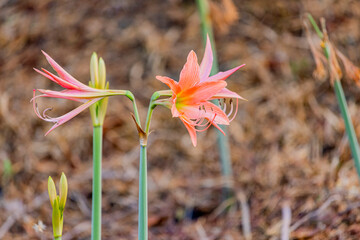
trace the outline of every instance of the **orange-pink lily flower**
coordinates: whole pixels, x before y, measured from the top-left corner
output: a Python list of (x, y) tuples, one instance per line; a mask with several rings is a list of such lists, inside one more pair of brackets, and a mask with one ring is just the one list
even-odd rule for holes
[[(205, 130), (212, 124), (224, 134), (225, 134), (218, 124), (223, 125), (228, 125), (234, 118), (237, 112), (238, 104), (238, 99), (244, 99), (236, 93), (231, 91), (226, 88), (227, 84), (224, 80), (240, 68), (244, 66), (244, 64), (227, 71), (218, 73), (210, 77), (213, 60), (213, 55), (210, 41), (208, 36), (204, 56), (200, 65), (198, 63), (197, 57), (194, 51), (190, 52), (187, 58), (187, 61), (180, 74), (180, 78), (178, 82), (168, 77), (158, 76), (156, 78), (167, 85), (172, 90), (172, 97), (164, 101), (160, 100), (162, 104), (168, 106), (171, 110), (173, 117), (179, 117), (189, 132), (193, 145), (196, 146), (197, 142), (196, 132)], [(220, 99), (225, 99), (230, 97), (230, 112), (226, 115), (226, 101), (222, 102)], [(219, 107), (208, 100), (219, 99), (220, 105)], [(235, 112), (232, 99), (236, 99)], [(201, 130), (196, 127), (206, 127)], [(233, 116), (230, 120), (229, 118), (233, 113)]]
[[(57, 91), (42, 89), (36, 89), (43, 94), (36, 96), (36, 91), (34, 88), (34, 95), (32, 99), (33, 103), (34, 110), (37, 116), (42, 119), (46, 121), (55, 123), (53, 126), (45, 135), (49, 134), (54, 129), (68, 121), (93, 104), (105, 97), (116, 95), (123, 95), (127, 92), (123, 90), (119, 90), (99, 89), (90, 87), (80, 82), (73, 77), (68, 73), (47, 54), (43, 51), (42, 51), (52, 68), (57, 72), (58, 76), (42, 68), (42, 71), (34, 68), (34, 70), (49, 79), (55, 82), (66, 89), (61, 91)], [(59, 117), (53, 118), (46, 115), (46, 112), (52, 109), (45, 109), (42, 115), (37, 108), (36, 99), (42, 97), (61, 98), (66, 99), (74, 101), (82, 102), (83, 104), (71, 111)]]

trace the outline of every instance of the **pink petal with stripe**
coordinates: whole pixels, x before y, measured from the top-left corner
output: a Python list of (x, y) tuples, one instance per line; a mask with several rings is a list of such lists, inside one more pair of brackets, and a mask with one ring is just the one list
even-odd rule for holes
[(200, 80), (199, 73), (200, 72), (196, 54), (194, 53), (196, 52), (192, 51), (188, 54), (187, 60), (180, 74), (179, 87), (180, 85), (181, 90), (185, 90), (192, 87), (197, 84)]
[(208, 35), (207, 34), (206, 46), (204, 54), (202, 61), (200, 65), (200, 80), (201, 82), (206, 80), (209, 76), (211, 72), (213, 61), (213, 56), (211, 43)]
[(211, 99), (215, 99), (228, 98), (236, 98), (244, 100), (247, 100), (236, 93), (226, 88), (225, 88), (223, 89), (214, 95), (213, 96)]
[(61, 78), (70, 83), (82, 89), (92, 89), (92, 88), (80, 82), (73, 77), (68, 73), (54, 60), (49, 56), (46, 52), (42, 51), (46, 58), (49, 63), (58, 74)]
[(227, 78), (239, 69), (244, 66), (246, 65), (244, 64), (243, 64), (239, 66), (224, 72), (220, 72), (208, 78), (206, 81), (212, 81), (225, 80)]

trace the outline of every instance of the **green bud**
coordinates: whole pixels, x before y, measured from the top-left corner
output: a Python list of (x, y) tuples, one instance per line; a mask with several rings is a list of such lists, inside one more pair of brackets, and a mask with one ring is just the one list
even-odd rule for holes
[(103, 89), (105, 89), (106, 83), (106, 69), (104, 60), (101, 57), (99, 60), (99, 84), (98, 88)]
[[(96, 53), (94, 52), (91, 57), (90, 64), (90, 69), (91, 81), (89, 82), (89, 86), (94, 88), (101, 89), (109, 89), (109, 84), (106, 80), (106, 69), (104, 60), (102, 58), (98, 59)], [(106, 97), (94, 104), (89, 107), (93, 124), (93, 126), (99, 126), (103, 125), (108, 103), (108, 97)]]
[(99, 76), (98, 69), (99, 71), (98, 65), (98, 61), (97, 54), (94, 52), (91, 57), (90, 66), (91, 81), (92, 81), (94, 87), (97, 88), (98, 88), (99, 82)]
[(53, 206), (55, 200), (57, 196), (55, 185), (55, 184), (52, 178), (49, 175), (48, 182), (48, 191), (50, 202), (53, 208), (54, 208), (54, 204)]
[(65, 207), (67, 197), (68, 187), (67, 179), (64, 173), (62, 173), (60, 180), (59, 197), (59, 206), (62, 211)]

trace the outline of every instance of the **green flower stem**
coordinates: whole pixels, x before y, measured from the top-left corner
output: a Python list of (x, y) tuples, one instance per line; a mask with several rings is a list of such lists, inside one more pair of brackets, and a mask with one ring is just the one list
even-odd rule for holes
[(55, 237), (54, 240), (62, 240), (62, 237)]
[(146, 153), (147, 148), (146, 145), (141, 145), (140, 148), (140, 156), (139, 177), (139, 203), (138, 224), (138, 239), (141, 240), (147, 240), (148, 238), (148, 211), (147, 190), (147, 151)]
[(139, 115), (137, 106), (136, 101), (134, 96), (130, 91), (126, 91), (126, 92), (125, 96), (129, 98), (132, 101), (134, 110), (134, 115), (137, 122), (141, 127), (141, 123)]
[(153, 102), (159, 97), (156, 91), (151, 98), (149, 106), (145, 125), (146, 125), (145, 135), (145, 139), (140, 138), (140, 152), (139, 175), (139, 198), (138, 229), (138, 240), (148, 240), (148, 211), (147, 188), (147, 139), (149, 131), (152, 113), (156, 106)]
[(349, 140), (350, 147), (353, 157), (358, 176), (360, 177), (360, 151), (358, 142), (354, 128), (352, 122), (348, 109), (346, 101), (341, 83), (339, 80), (335, 80), (334, 87), (336, 95), (339, 105), (343, 119), (344, 119), (346, 130)]
[(154, 92), (151, 98), (148, 109), (147, 118), (146, 117), (145, 132), (147, 136), (149, 132), (151, 119), (153, 111), (157, 105), (156, 105), (155, 101), (161, 96), (162, 96), (160, 92), (161, 91), (156, 91), (158, 92)]
[(102, 170), (101, 166), (102, 156), (102, 141), (103, 129), (101, 125), (99, 126), (94, 126), (93, 131), (93, 181), (92, 204), (92, 219), (91, 240), (101, 240), (101, 209), (102, 203), (101, 205), (102, 187), (102, 174), (101, 170)]
[(145, 136), (142, 137), (146, 139), (142, 139), (140, 136), (140, 158), (139, 169), (140, 167), (139, 174), (139, 203), (138, 226), (138, 240), (148, 240), (148, 212), (147, 189), (147, 138), (149, 134), (151, 118), (153, 112), (155, 108), (158, 104), (155, 102), (159, 97), (164, 96), (171, 96), (168, 91), (156, 91), (152, 96), (149, 105), (145, 126)]
[[(223, 189), (223, 198), (226, 199), (232, 197), (233, 193), (232, 189), (233, 189), (232, 183), (233, 173), (231, 164), (229, 140), (227, 136), (218, 131), (217, 134), (217, 141), (218, 145), (221, 164), (222, 175), (225, 181), (225, 186)], [(211, 20), (209, 14), (209, 8), (207, 0), (196, 0), (199, 13), (201, 21), (201, 28), (203, 37), (204, 45), (206, 44), (207, 35), (209, 36), (212, 47), (213, 55), (213, 63), (211, 72), (210, 76), (216, 74), (219, 70), (216, 50), (215, 45), (214, 37), (212, 29)], [(220, 126), (223, 131), (227, 134), (227, 128), (224, 126)], [(218, 105), (218, 102), (213, 101), (214, 104)]]

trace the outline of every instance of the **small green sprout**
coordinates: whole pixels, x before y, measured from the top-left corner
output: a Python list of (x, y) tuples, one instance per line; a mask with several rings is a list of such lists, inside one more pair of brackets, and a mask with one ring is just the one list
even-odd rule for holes
[(60, 239), (62, 235), (63, 225), (63, 214), (66, 202), (68, 187), (67, 179), (64, 173), (62, 173), (60, 180), (59, 195), (57, 195), (55, 184), (52, 178), (49, 175), (48, 184), (48, 190), (50, 202), (53, 210), (52, 213), (52, 219), (53, 231), (54, 239)]

